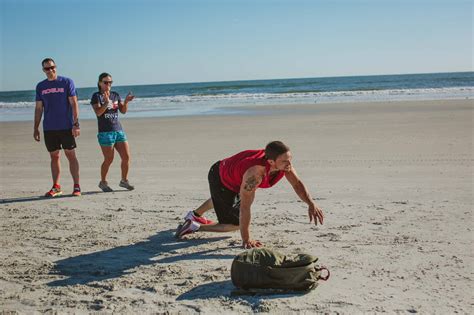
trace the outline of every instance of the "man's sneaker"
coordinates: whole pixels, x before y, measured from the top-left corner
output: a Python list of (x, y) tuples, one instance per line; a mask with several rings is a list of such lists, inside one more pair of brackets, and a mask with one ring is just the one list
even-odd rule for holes
[(185, 217), (184, 220), (189, 220), (205, 225), (212, 224), (215, 222), (211, 220), (210, 220), (203, 216), (200, 217), (195, 215), (193, 211), (189, 211)]
[(200, 224), (194, 221), (190, 220), (186, 220), (184, 224), (178, 226), (175, 236), (176, 238), (180, 239), (185, 235), (190, 234), (195, 232), (200, 228)]
[(81, 190), (79, 185), (74, 185), (73, 191), (72, 194), (74, 196), (81, 196)]
[(113, 189), (109, 187), (107, 182), (100, 181), (98, 187), (104, 192), (112, 192), (113, 190)]
[(61, 189), (59, 185), (54, 185), (51, 189), (50, 191), (45, 194), (45, 197), (49, 197), (50, 198), (60, 196), (62, 195), (62, 193)]
[(130, 185), (128, 180), (121, 180), (119, 184), (119, 186), (127, 189), (128, 190), (134, 190), (135, 187), (131, 185)]

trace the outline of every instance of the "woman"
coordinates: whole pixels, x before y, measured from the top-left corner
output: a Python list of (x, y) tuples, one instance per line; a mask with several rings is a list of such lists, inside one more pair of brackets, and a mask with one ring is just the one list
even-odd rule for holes
[(110, 74), (106, 73), (102, 73), (99, 77), (98, 82), (98, 87), (99, 91), (93, 94), (91, 100), (91, 104), (97, 116), (98, 124), (98, 139), (104, 158), (101, 168), (101, 180), (98, 186), (105, 192), (110, 192), (114, 190), (108, 185), (107, 178), (107, 174), (110, 166), (114, 158), (114, 148), (118, 152), (121, 158), (121, 179), (119, 186), (133, 191), (134, 187), (129, 182), (127, 177), (129, 169), (130, 157), (129, 147), (126, 136), (118, 119), (118, 110), (124, 115), (128, 109), (128, 103), (135, 98), (130, 92), (126, 97), (125, 101), (122, 103), (121, 99), (118, 93), (110, 90), (113, 82)]

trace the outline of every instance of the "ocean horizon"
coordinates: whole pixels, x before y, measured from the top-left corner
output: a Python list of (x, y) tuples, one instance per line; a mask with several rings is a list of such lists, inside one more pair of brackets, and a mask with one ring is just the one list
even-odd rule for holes
[[(373, 102), (415, 100), (472, 99), (474, 90), (474, 72), (452, 72), (442, 73), (349, 76), (331, 77), (233, 81), (155, 84), (120, 86), (113, 86), (113, 90), (117, 92), (123, 97), (130, 91), (137, 97), (129, 106), (128, 117), (159, 117), (201, 115), (238, 114), (244, 112), (246, 106), (307, 104), (351, 102)], [(35, 90), (11, 91), (0, 92), (0, 121), (24, 121), (33, 119), (35, 102)], [(95, 115), (89, 104), (91, 95), (98, 90), (94, 87), (77, 88), (81, 119), (95, 119)]]

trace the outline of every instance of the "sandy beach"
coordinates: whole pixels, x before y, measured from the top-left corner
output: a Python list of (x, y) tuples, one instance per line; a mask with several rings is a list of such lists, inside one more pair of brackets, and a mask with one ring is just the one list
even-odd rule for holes
[[(82, 120), (77, 152), (80, 165), (83, 197), (70, 197), (72, 183), (66, 159), (62, 156), (62, 186), (66, 196), (53, 199), (38, 198), (51, 187), (49, 156), (43, 143), (33, 141), (33, 122), (0, 122), (1, 181), (0, 198), (0, 314), (65, 313), (180, 313), (229, 314), (261, 312), (278, 313), (331, 313), (348, 314), (373, 312), (438, 314), (473, 313), (473, 141), (473, 100), (319, 104), (246, 108), (242, 115), (163, 118), (120, 118), (129, 139), (132, 156), (130, 180), (137, 188), (131, 192), (118, 188), (120, 159), (117, 154), (108, 179), (115, 193), (102, 193), (97, 186), (102, 157), (96, 138), (96, 120)], [(176, 241), (172, 234), (185, 213), (209, 197), (207, 173), (212, 163), (242, 150), (262, 148), (271, 140), (281, 140), (291, 147), (295, 169), (325, 213), (325, 224), (317, 227), (308, 223), (307, 209), (284, 179), (273, 189), (258, 190), (253, 207), (251, 233), (267, 246), (285, 253), (306, 252), (317, 256), (331, 271), (331, 278), (307, 294), (242, 297), (231, 296), (230, 269), (233, 257), (242, 251), (239, 232), (224, 234), (195, 233), (183, 241)], [(216, 219), (211, 210), (208, 217)]]

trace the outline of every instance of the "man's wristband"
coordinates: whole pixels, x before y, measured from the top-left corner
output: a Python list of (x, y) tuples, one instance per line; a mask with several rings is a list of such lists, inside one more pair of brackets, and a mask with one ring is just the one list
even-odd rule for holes
[(79, 126), (80, 126), (78, 121), (74, 123), (73, 126), (79, 128)]

